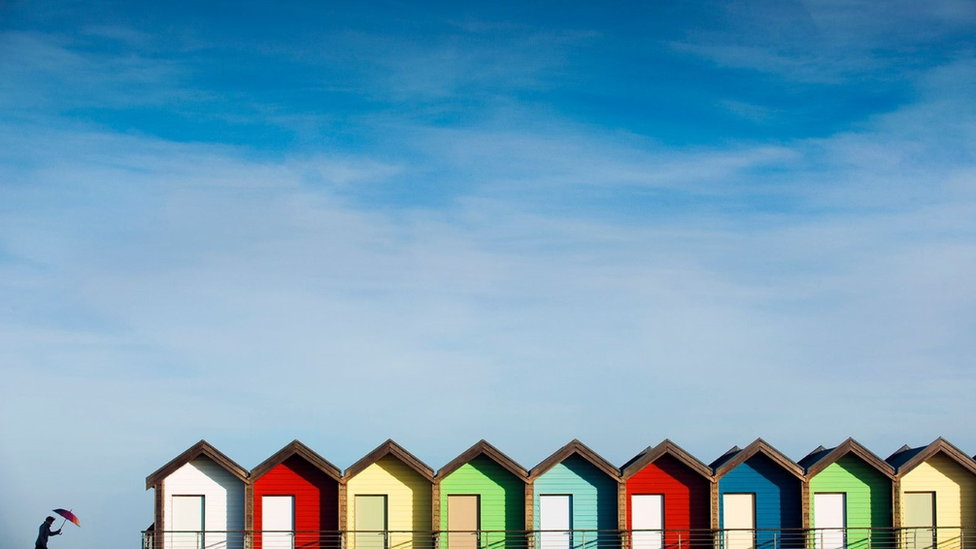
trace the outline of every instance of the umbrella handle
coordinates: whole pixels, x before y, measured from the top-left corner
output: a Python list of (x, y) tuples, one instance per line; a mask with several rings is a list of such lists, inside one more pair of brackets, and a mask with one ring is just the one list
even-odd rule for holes
[[(59, 531), (63, 529), (63, 527), (65, 524), (67, 519), (64, 516), (63, 521), (61, 527), (59, 527)], [(68, 510), (70, 511), (69, 512), (73, 510), (73, 508)]]

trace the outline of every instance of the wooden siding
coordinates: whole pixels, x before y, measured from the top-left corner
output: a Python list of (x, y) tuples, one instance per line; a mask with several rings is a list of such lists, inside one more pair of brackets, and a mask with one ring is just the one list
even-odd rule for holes
[[(429, 537), (432, 526), (432, 485), (430, 481), (403, 462), (391, 455), (386, 455), (368, 466), (346, 482), (346, 528), (353, 528), (356, 523), (354, 499), (356, 495), (387, 495), (388, 528), (391, 532), (389, 548), (408, 547), (415, 542), (421, 547), (429, 545)], [(355, 536), (348, 536), (346, 548), (355, 549)]]
[[(958, 530), (951, 530), (950, 527), (976, 527), (976, 476), (949, 457), (940, 452), (933, 456), (902, 476), (900, 482), (900, 490), (902, 503), (906, 492), (936, 492), (936, 525), (939, 529), (938, 540), (940, 544), (948, 542), (958, 537)], [(966, 547), (976, 547), (976, 540), (969, 538), (966, 542)], [(903, 502), (901, 512), (904, 513)]]
[[(618, 482), (603, 471), (579, 455), (573, 454), (544, 473), (533, 481), (533, 524), (535, 529), (539, 529), (539, 495), (568, 494), (572, 496), (572, 528), (576, 530), (601, 530), (616, 531), (618, 526), (617, 507), (617, 496)], [(601, 534), (598, 539), (594, 533), (576, 533), (574, 545), (595, 546), (598, 542), (601, 546), (614, 543), (615, 535), (608, 532)]]
[(633, 495), (642, 494), (662, 494), (664, 498), (664, 528), (671, 531), (666, 533), (664, 542), (666, 546), (677, 546), (681, 536), (682, 544), (688, 541), (691, 529), (695, 531), (692, 539), (706, 543), (710, 538), (710, 494), (711, 482), (698, 473), (672, 456), (665, 454), (646, 466), (630, 478), (626, 484), (626, 526), (628, 530), (633, 528), (632, 510), (630, 504)]
[[(207, 457), (200, 456), (181, 466), (164, 480), (165, 492), (163, 515), (164, 524), (172, 524), (171, 519), (173, 511), (173, 497), (183, 495), (204, 495), (204, 527), (206, 531), (216, 532), (205, 536), (205, 546), (242, 546), (245, 515), (244, 483), (220, 465)], [(163, 548), (171, 549), (171, 545), (164, 535)], [(238, 532), (228, 534), (228, 530)]]
[[(757, 529), (802, 529), (802, 483), (797, 477), (764, 454), (757, 453), (722, 476), (718, 483), (718, 518), (721, 529), (723, 520), (722, 496), (727, 493), (754, 493), (756, 509), (755, 518)], [(803, 535), (798, 533), (777, 533), (777, 547), (803, 547)], [(756, 536), (757, 548), (773, 547), (773, 532), (759, 531)]]
[[(319, 535), (318, 531), (329, 531), (334, 532), (339, 529), (338, 518), (338, 482), (301, 457), (294, 455), (270, 470), (253, 483), (253, 528), (257, 531), (263, 530), (262, 497), (268, 495), (289, 495), (295, 497), (295, 547), (301, 547), (315, 543), (325, 547), (334, 547), (338, 545), (335, 535)], [(255, 536), (253, 548), (262, 549), (261, 536)]]
[(849, 453), (828, 466), (810, 479), (810, 487), (811, 527), (818, 528), (815, 519), (814, 493), (846, 493), (846, 523), (848, 528), (847, 537), (848, 546), (853, 547), (871, 546), (876, 547), (889, 547), (893, 544), (890, 534), (882, 530), (871, 531), (870, 528), (889, 528), (893, 525), (892, 518), (892, 482), (888, 477), (860, 458)]
[[(442, 529), (447, 529), (448, 521), (447, 499), (449, 495), (459, 495), (472, 494), (480, 495), (480, 530), (515, 531), (525, 529), (524, 518), (525, 482), (485, 455), (479, 455), (447, 476), (440, 483), (440, 524)], [(482, 534), (481, 547), (515, 546), (521, 546), (524, 538), (520, 535), (510, 535), (499, 532)]]

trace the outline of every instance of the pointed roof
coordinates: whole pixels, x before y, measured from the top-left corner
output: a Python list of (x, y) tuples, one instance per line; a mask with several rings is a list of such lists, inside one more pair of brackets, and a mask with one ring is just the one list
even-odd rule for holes
[(762, 454), (796, 476), (800, 481), (804, 480), (803, 469), (793, 461), (760, 438), (758, 438), (743, 450), (732, 449), (713, 463), (714, 477), (716, 481), (735, 468), (757, 454)]
[(346, 470), (343, 480), (347, 481), (361, 472), (369, 466), (390, 454), (391, 455), (405, 464), (429, 481), (434, 482), (434, 471), (417, 457), (407, 451), (401, 446), (391, 439), (389, 439), (351, 466)]
[(893, 467), (852, 438), (848, 438), (842, 444), (830, 449), (825, 449), (822, 445), (800, 461), (800, 465), (806, 470), (807, 477), (811, 478), (833, 463), (848, 454), (853, 454), (893, 481), (895, 477), (895, 471)]
[(294, 456), (300, 457), (334, 480), (341, 481), (341, 470), (305, 445), (296, 439), (284, 447), (252, 470), (250, 477), (252, 482), (255, 482), (275, 467), (281, 464), (290, 458)]
[(479, 456), (483, 455), (490, 459), (524, 482), (527, 480), (528, 472), (519, 464), (489, 443), (486, 440), (482, 439), (438, 471), (434, 482), (439, 482), (452, 473), (467, 463)]
[(927, 446), (915, 448), (910, 448), (906, 445), (887, 458), (887, 462), (895, 468), (899, 477), (909, 472), (938, 453), (941, 452), (976, 476), (976, 462), (941, 436)]
[(797, 462), (802, 468), (807, 469), (811, 465), (825, 456), (833, 449), (828, 449), (821, 445), (820, 445)]
[(578, 455), (608, 475), (618, 482), (620, 482), (620, 475), (619, 470), (576, 438), (568, 443), (533, 468), (529, 473), (529, 480), (533, 481), (553, 467), (574, 454)]
[(712, 469), (668, 439), (665, 439), (655, 447), (648, 447), (624, 465), (621, 472), (622, 480), (627, 480), (664, 455), (669, 455), (710, 481), (712, 480)]
[(248, 474), (246, 470), (203, 439), (195, 444), (147, 477), (146, 482), (146, 490), (153, 487), (184, 465), (201, 456), (209, 458), (243, 482), (246, 482)]
[(742, 451), (742, 449), (736, 445), (735, 445), (728, 450), (718, 458), (712, 462), (709, 466), (713, 471), (732, 458)]

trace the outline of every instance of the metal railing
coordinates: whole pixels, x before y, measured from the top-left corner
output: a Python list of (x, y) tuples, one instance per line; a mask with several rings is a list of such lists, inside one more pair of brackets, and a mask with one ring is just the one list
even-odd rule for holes
[(675, 530), (507, 530), (431, 531), (427, 530), (337, 531), (142, 531), (142, 549), (976, 549), (976, 527), (942, 527), (937, 528), (855, 528)]

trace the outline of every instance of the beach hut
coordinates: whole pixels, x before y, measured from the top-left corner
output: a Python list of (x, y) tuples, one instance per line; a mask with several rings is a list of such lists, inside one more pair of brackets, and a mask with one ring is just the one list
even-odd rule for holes
[(618, 515), (618, 486), (621, 478), (617, 469), (578, 440), (573, 440), (531, 470), (529, 477), (531, 489), (527, 491), (526, 502), (527, 514), (531, 509), (533, 529), (540, 531), (535, 542), (540, 549), (560, 549), (608, 546), (617, 543)]
[(435, 492), (434, 529), (448, 532), (441, 540), (440, 546), (449, 549), (462, 549), (524, 547), (524, 537), (516, 532), (525, 529), (525, 493), (528, 473), (523, 467), (484, 440), (481, 440), (442, 468), (435, 478)]
[(254, 532), (253, 549), (286, 549), (310, 547), (339, 547), (339, 490), (341, 471), (336, 467), (296, 439), (252, 470), (250, 476), (250, 497), (252, 513), (247, 527)]
[(155, 489), (154, 546), (158, 549), (200, 549), (212, 547), (242, 548), (246, 511), (245, 499), (246, 470), (202, 439), (146, 478), (146, 489)]
[(347, 535), (345, 548), (350, 549), (385, 549), (430, 547), (432, 542), (432, 502), (433, 470), (392, 440), (388, 440), (349, 468), (343, 478), (346, 494), (340, 527), (352, 535)]
[(657, 549), (693, 546), (698, 547), (710, 543), (712, 470), (668, 439), (653, 447), (649, 447), (622, 466), (622, 485), (626, 491), (622, 500), (624, 507), (625, 529), (630, 532), (630, 548), (635, 549)]
[(964, 453), (944, 439), (940, 437), (927, 446), (912, 448), (905, 445), (886, 460), (895, 468), (899, 487), (897, 492), (896, 525), (902, 528), (902, 547), (909, 549), (921, 549), (937, 545), (940, 549), (964, 547), (976, 549), (976, 531), (972, 530), (976, 525), (976, 463)]
[(802, 509), (805, 480), (801, 467), (761, 439), (757, 439), (744, 449), (734, 447), (711, 464), (715, 480), (713, 491), (713, 526), (722, 530), (717, 542), (722, 549), (789, 549), (803, 546), (804, 540), (802, 529), (805, 525)]
[(833, 448), (819, 447), (799, 461), (799, 465), (804, 468), (810, 492), (805, 502), (809, 510), (812, 544), (814, 549), (864, 549), (892, 547), (894, 468), (852, 438)]

